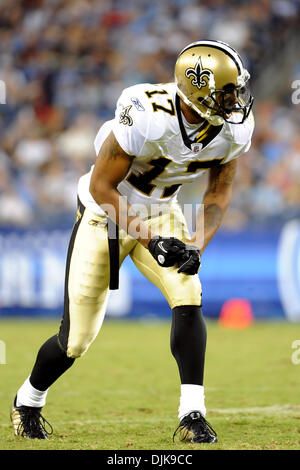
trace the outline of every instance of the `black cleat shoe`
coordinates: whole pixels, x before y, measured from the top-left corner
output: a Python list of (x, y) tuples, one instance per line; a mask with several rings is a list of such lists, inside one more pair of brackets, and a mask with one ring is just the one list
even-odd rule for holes
[[(53, 434), (53, 429), (49, 422), (41, 415), (41, 408), (32, 407), (24, 406), (16, 406), (16, 396), (10, 412), (10, 416), (14, 429), (14, 434), (25, 438), (34, 439), (48, 439), (48, 435)], [(46, 425), (50, 426), (49, 427), (49, 431), (46, 430)]]
[(173, 435), (173, 442), (174, 442), (176, 434), (179, 433), (180, 441), (186, 441), (194, 443), (214, 443), (218, 442), (217, 435), (211, 426), (205, 419), (202, 414), (198, 411), (194, 411), (183, 417)]

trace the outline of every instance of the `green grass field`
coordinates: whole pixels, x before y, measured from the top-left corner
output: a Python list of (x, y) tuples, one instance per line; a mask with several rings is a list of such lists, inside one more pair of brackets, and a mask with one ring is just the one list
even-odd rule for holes
[(172, 442), (172, 434), (178, 423), (177, 414), (180, 386), (177, 367), (169, 349), (169, 337), (170, 325), (166, 323), (126, 323), (106, 321), (98, 337), (84, 357), (76, 361), (72, 368), (51, 387), (43, 414), (53, 426), (55, 432), (48, 441), (28, 440), (14, 437), (9, 419), (9, 408), (17, 389), (29, 374), (39, 346), (50, 336), (56, 333), (60, 321), (12, 321), (0, 320), (0, 339), (6, 343), (6, 365), (0, 365), (1, 388), (0, 395), (0, 449), (69, 449), (144, 450), (245, 449), (277, 450), (282, 449), (300, 449), (300, 366), (292, 363), (292, 342), (300, 337), (299, 325), (284, 323), (257, 323), (245, 330), (231, 330), (220, 328), (215, 322), (208, 322), (208, 341), (205, 378), (207, 417), (218, 433), (219, 443), (212, 445), (197, 445)]

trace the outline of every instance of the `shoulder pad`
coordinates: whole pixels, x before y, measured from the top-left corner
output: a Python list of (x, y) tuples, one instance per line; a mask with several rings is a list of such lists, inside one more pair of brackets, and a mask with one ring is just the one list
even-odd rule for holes
[(141, 84), (133, 86), (124, 89), (117, 103), (116, 118), (120, 119), (117, 113), (122, 112), (122, 109), (127, 110), (128, 115), (132, 120), (130, 124), (145, 138), (147, 137), (148, 123), (150, 115), (151, 109), (150, 103), (148, 102), (147, 97), (144, 91), (145, 84)]
[[(163, 112), (155, 112), (155, 105), (163, 106), (171, 109), (168, 100), (173, 99), (172, 92), (170, 88), (170, 84), (155, 85), (147, 83), (145, 84), (140, 84), (126, 88), (121, 95), (117, 104), (117, 110), (121, 106), (123, 109), (128, 108), (132, 120), (132, 124), (141, 135), (147, 140), (152, 141), (158, 140), (166, 133), (170, 120), (170, 114)], [(164, 90), (166, 94), (159, 93)]]

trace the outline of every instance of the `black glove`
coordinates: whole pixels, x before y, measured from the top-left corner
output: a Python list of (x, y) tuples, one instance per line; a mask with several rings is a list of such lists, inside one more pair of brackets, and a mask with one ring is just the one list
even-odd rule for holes
[(178, 268), (178, 273), (183, 273), (191, 275), (197, 274), (200, 268), (201, 264), (201, 255), (200, 251), (197, 247), (190, 245), (185, 245), (185, 252), (181, 260), (178, 264), (179, 270)]
[(186, 249), (186, 245), (175, 237), (167, 237), (155, 236), (149, 241), (148, 248), (150, 252), (159, 265), (165, 267), (170, 267), (183, 261)]

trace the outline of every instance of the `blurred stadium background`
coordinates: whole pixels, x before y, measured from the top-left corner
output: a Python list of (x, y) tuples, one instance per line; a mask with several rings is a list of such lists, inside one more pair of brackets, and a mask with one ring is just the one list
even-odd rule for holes
[[(68, 240), (76, 213), (76, 190), (78, 178), (89, 169), (95, 158), (93, 143), (97, 130), (104, 121), (113, 117), (116, 100), (124, 87), (141, 82), (167, 82), (173, 80), (173, 69), (178, 52), (188, 43), (202, 39), (218, 39), (227, 42), (240, 52), (251, 75), (256, 127), (251, 150), (241, 158), (232, 202), (222, 228), (206, 250), (200, 274), (204, 293), (203, 311), (207, 317), (218, 318), (226, 300), (242, 299), (252, 310), (256, 319), (274, 318), (300, 321), (300, 116), (294, 84), (300, 79), (300, 0), (202, 0), (127, 1), (101, 0), (0, 0), (0, 79), (6, 84), (6, 103), (0, 104), (0, 315), (60, 316), (62, 311), (65, 259)], [(112, 294), (108, 312), (110, 316), (158, 318), (169, 316), (169, 310), (161, 294), (142, 277), (127, 259), (122, 269), (120, 292)], [(181, 203), (200, 203), (205, 183), (205, 179), (200, 184), (187, 186), (181, 193)]]

